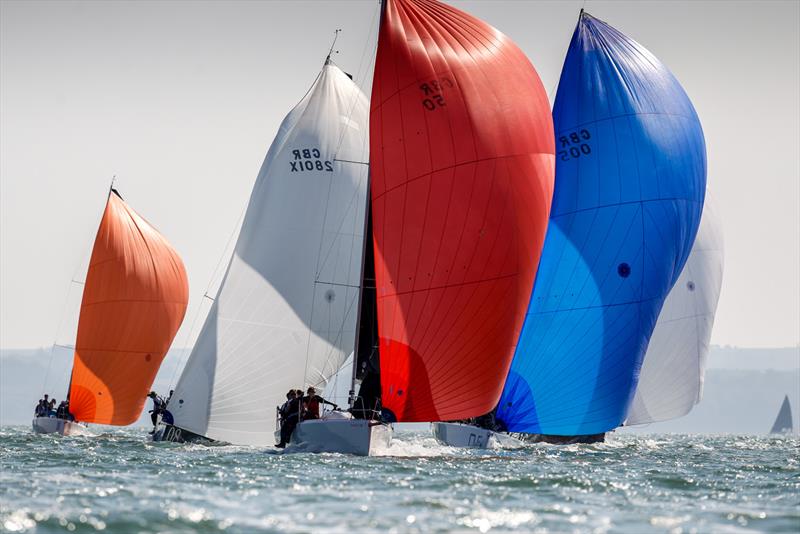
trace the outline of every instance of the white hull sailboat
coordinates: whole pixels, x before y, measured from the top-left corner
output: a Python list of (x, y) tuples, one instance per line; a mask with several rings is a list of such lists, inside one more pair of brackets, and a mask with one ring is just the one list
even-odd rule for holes
[(32, 424), (34, 433), (57, 433), (63, 435), (91, 435), (85, 423), (125, 426), (133, 423), (139, 418), (156, 374), (183, 319), (188, 301), (188, 280), (182, 260), (166, 239), (124, 201), (116, 190), (111, 187), (94, 244), (84, 287), (66, 406), (67, 418), (36, 417)]
[(68, 421), (64, 419), (53, 417), (35, 417), (32, 422), (32, 428), (35, 433), (40, 434), (51, 434), (56, 433), (65, 436), (89, 436), (93, 434), (85, 424), (74, 421)]
[[(666, 300), (650, 341), (637, 390), (628, 415), (626, 426), (669, 420), (686, 414), (700, 401), (710, 338), (721, 285), (723, 265), (723, 248), (720, 224), (707, 197), (698, 234), (685, 267)], [(443, 445), (458, 447), (485, 447), (490, 439), (512, 438), (509, 434), (495, 432), (475, 426), (456, 423), (432, 423), (433, 435)], [(549, 441), (532, 433), (525, 441)]]
[[(243, 445), (273, 446), (277, 426), (272, 408), (292, 396), (286, 391), (311, 386), (321, 390), (354, 352), (350, 396), (352, 418), (338, 414), (299, 423), (287, 449), (368, 454), (388, 443), (392, 430), (385, 423), (454, 420), (480, 416), (496, 404), (523, 320), (546, 227), (553, 184), (554, 144), (547, 95), (529, 60), (509, 39), (482, 21), (433, 0), (387, 0), (383, 3), (371, 103), (342, 71), (328, 61), (313, 87), (284, 121), (259, 173), (228, 271), (168, 407), (175, 421), (155, 438), (181, 440), (202, 438)], [(502, 78), (502, 88), (486, 82)]]
[[(328, 59), (309, 92), (284, 120), (257, 177), (234, 253), (219, 291), (168, 406), (174, 423), (162, 426), (153, 437), (154, 441), (201, 441), (270, 447), (278, 445), (279, 427), (274, 408), (284, 403), (287, 391), (312, 386), (321, 391), (333, 376), (341, 371), (354, 349), (361, 291), (368, 180), (367, 98), (344, 72)], [(365, 421), (348, 421), (329, 416), (300, 424), (291, 442), (299, 450), (368, 454), (376, 430)], [(341, 436), (344, 429), (355, 430), (347, 440)]]

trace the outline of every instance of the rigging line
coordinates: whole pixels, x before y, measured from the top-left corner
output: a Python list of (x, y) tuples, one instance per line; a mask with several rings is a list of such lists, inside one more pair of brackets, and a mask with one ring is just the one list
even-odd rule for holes
[[(359, 187), (355, 187), (346, 207), (343, 216), (336, 229), (333, 233), (338, 236), (343, 235), (342, 230), (345, 224), (349, 222), (351, 218), (348, 215), (355, 204), (357, 199), (361, 192)], [(333, 239), (324, 257), (322, 257), (322, 247), (324, 239), (324, 234), (320, 241), (320, 248), (317, 260), (317, 266), (315, 270), (315, 280), (318, 280), (321, 275), (323, 269), (327, 264), (328, 259), (337, 243), (336, 239)], [(352, 219), (359, 219), (357, 206), (356, 208), (355, 215)], [(353, 237), (357, 237), (354, 229), (352, 234), (345, 234)], [(368, 182), (369, 174), (365, 178)], [(327, 215), (327, 203), (326, 205), (326, 217)], [(322, 260), (320, 263), (320, 257)]]
[[(334, 37), (327, 55), (326, 61), (330, 60), (332, 54), (334, 53), (334, 47), (336, 42), (338, 38), (339, 33), (342, 31), (341, 28), (335, 29), (334, 36)], [(338, 53), (338, 50), (335, 52)]]
[[(351, 299), (344, 314), (341, 324), (336, 332), (333, 342), (328, 343), (332, 346), (328, 349), (323, 368), (328, 367), (337, 352), (344, 353), (344, 351), (336, 344), (341, 344), (345, 326), (350, 316), (354, 306), (360, 299), (360, 292), (356, 292), (355, 298)], [(348, 359), (347, 355), (344, 360), (337, 366), (334, 374), (338, 381), (338, 374), (343, 368)], [(357, 323), (354, 328), (357, 336), (358, 328)], [(334, 331), (329, 328), (328, 333), (332, 333)]]
[[(243, 221), (249, 202), (242, 209), (235, 225), (229, 236), (225, 246), (214, 269), (204, 292), (203, 297), (215, 302), (215, 298), (208, 295), (213, 283), (217, 276), (224, 259), (233, 255), (233, 251), (228, 254), (233, 238), (241, 228)], [(181, 348), (186, 354), (182, 354), (179, 358), (178, 364), (174, 369), (169, 384), (170, 389), (174, 389), (176, 376), (179, 370), (185, 363), (184, 357), (188, 357), (192, 352), (188, 344), (196, 325), (202, 309), (202, 300), (196, 311), (189, 330), (187, 330), (183, 337), (184, 342)]]
[[(372, 37), (372, 30), (378, 9), (373, 10), (373, 16), (370, 22), (370, 30), (367, 36), (367, 39), (362, 48), (362, 53), (356, 73), (355, 79), (360, 78), (362, 66)], [(356, 84), (358, 91), (353, 91), (352, 102), (347, 117), (348, 121), (350, 120), (357, 104), (360, 91), (360, 87)], [(341, 148), (346, 131), (342, 129), (334, 155), (335, 160), (336, 156)], [(370, 57), (377, 54), (377, 46), (374, 46), (375, 54), (370, 55)], [(373, 63), (371, 59), (370, 64)], [(363, 79), (361, 83), (363, 86)], [(364, 73), (366, 77), (366, 71)], [(368, 140), (368, 134), (366, 137)]]
[[(558, 86), (560, 79), (560, 75), (558, 75), (550, 90), (548, 92), (548, 98), (551, 103), (551, 107), (554, 103), (553, 98), (554, 98), (554, 94)], [(565, 49), (568, 51), (572, 38), (572, 33), (569, 33), (569, 40)], [(583, 0), (580, 11), (583, 12), (586, 4), (587, 0)]]
[[(42, 385), (42, 393), (44, 393), (47, 385), (54, 355), (54, 347), (59, 346), (56, 342), (63, 327), (72, 291), (72, 285), (70, 285), (65, 298), (61, 314), (54, 338), (54, 341), (50, 348), (50, 353), (47, 366)], [(80, 259), (78, 264), (73, 270), (70, 284), (85, 285), (85, 281), (81, 282), (77, 279), (78, 271), (84, 263)], [(103, 210), (102, 209), (100, 220), (96, 226), (99, 228), (105, 214), (105, 211), (114, 182), (116, 179), (116, 175), (113, 175), (109, 188)], [(94, 241), (91, 241), (89, 252), (89, 259), (88, 263), (91, 263), (91, 255), (94, 245)], [(84, 253), (81, 258), (87, 256), (84, 248)]]
[(361, 288), (361, 285), (357, 285), (341, 283), (331, 282), (319, 280), (315, 280), (313, 284), (318, 284), (329, 285), (339, 287), (343, 287), (359, 289)]
[(356, 161), (352, 160), (340, 159), (334, 157), (333, 160), (334, 161), (357, 164), (364, 165), (369, 165), (369, 162), (364, 162)]

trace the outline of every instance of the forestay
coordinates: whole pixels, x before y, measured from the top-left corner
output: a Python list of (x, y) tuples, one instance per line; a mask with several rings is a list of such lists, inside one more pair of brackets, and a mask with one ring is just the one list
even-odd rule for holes
[(184, 266), (178, 254), (161, 234), (124, 202), (112, 188), (95, 240), (83, 292), (69, 393), (70, 411), (78, 421), (114, 425), (128, 425), (136, 421), (142, 412), (148, 391), (183, 319), (188, 302), (188, 282)]
[(353, 349), (361, 268), (368, 171), (367, 122), (368, 100), (347, 75), (334, 65), (327, 62), (309, 92), (284, 120), (257, 177), (235, 250), (222, 284), (169, 405), (176, 426), (213, 439), (239, 444), (272, 445), (277, 406), (284, 402), (287, 389), (323, 385), (338, 370)]
[(556, 181), (551, 217), (535, 287), (521, 337), (497, 413), (511, 431), (570, 436), (603, 433), (620, 425), (625, 417), (637, 383), (640, 366), (664, 299), (678, 278), (691, 249), (702, 213), (706, 179), (705, 145), (700, 122), (688, 97), (668, 69), (642, 46), (601, 21), (582, 13), (565, 58), (553, 112), (556, 135)]
[(641, 370), (637, 388), (625, 425), (643, 424), (672, 419), (686, 415), (701, 399), (710, 340), (721, 287), (724, 261), (724, 246), (721, 226), (707, 195), (697, 236), (688, 259), (678, 280), (670, 292), (663, 306), (649, 344)]
[(436, 421), (476, 416), (492, 410), (499, 397), (524, 317), (542, 245), (552, 193), (554, 152), (552, 122), (547, 97), (534, 67), (511, 40), (491, 26), (452, 7), (431, 0), (388, 0), (384, 2), (373, 85), (370, 121), (373, 225), (382, 400), (386, 415), (401, 421)]

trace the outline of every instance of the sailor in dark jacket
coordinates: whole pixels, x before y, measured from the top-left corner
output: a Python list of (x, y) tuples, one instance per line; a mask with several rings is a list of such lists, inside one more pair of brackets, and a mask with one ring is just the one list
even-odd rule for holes
[(289, 442), (292, 434), (299, 420), (300, 411), (301, 403), (300, 405), (302, 395), (298, 395), (296, 390), (290, 390), (287, 394), (287, 401), (280, 407), (279, 412), (281, 417), (280, 442), (277, 446), (284, 449)]
[(148, 398), (152, 399), (153, 403), (153, 409), (148, 412), (151, 414), (151, 421), (153, 425), (153, 429), (149, 434), (154, 434), (156, 430), (157, 426), (158, 416), (163, 413), (166, 407), (166, 403), (162, 397), (158, 396), (153, 390), (148, 394)]

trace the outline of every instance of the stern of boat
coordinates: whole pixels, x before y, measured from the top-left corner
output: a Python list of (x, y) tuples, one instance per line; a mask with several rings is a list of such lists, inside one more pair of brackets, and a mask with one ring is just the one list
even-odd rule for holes
[(347, 412), (331, 412), (321, 419), (304, 421), (298, 424), (292, 435), (287, 452), (339, 453), (365, 456), (373, 455), (389, 446), (391, 442), (392, 430), (388, 424), (362, 419), (355, 419)]
[(64, 436), (69, 436), (92, 435), (92, 433), (85, 424), (74, 421), (70, 421), (53, 417), (35, 417), (32, 422), (32, 428), (35, 433), (40, 434), (58, 434)]

